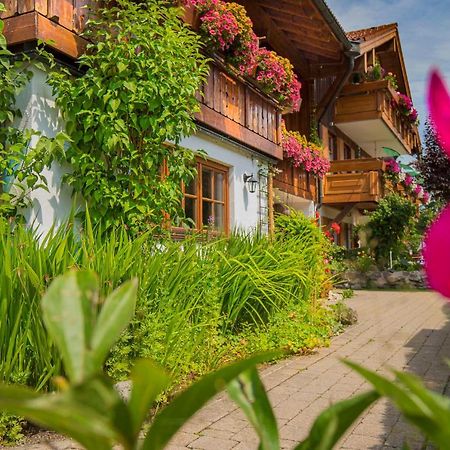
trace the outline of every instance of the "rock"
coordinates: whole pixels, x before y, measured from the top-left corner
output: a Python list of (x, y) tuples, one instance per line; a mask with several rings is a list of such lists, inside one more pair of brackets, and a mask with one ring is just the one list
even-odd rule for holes
[(403, 272), (399, 271), (394, 271), (396, 272), (386, 272), (385, 274), (385, 278), (387, 282), (391, 285), (396, 285), (399, 283), (404, 283), (405, 277)]
[(349, 286), (350, 287), (354, 289), (361, 289), (367, 286), (367, 280), (366, 275), (360, 272), (354, 271), (348, 271), (343, 274), (344, 283), (345, 282), (347, 282)]
[(372, 280), (376, 288), (382, 289), (387, 287), (388, 283), (382, 272), (376, 272), (376, 273), (378, 276), (373, 279)]
[(335, 290), (330, 290), (329, 294), (328, 295), (328, 300), (329, 304), (335, 304), (343, 300), (343, 294)]
[(131, 390), (132, 386), (131, 381), (123, 381), (115, 384), (114, 386), (116, 390), (122, 399), (126, 401), (128, 400), (131, 394)]

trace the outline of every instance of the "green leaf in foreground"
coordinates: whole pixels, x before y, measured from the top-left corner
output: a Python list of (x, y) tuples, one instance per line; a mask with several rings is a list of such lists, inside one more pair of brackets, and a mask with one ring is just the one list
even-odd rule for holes
[(254, 427), (260, 439), (260, 450), (277, 450), (280, 448), (279, 435), (276, 420), (269, 400), (256, 368), (253, 368), (244, 372), (238, 377), (230, 382), (228, 389), (229, 396), (240, 407)]
[(328, 409), (321, 413), (314, 423), (307, 439), (295, 448), (295, 450), (331, 450), (334, 446), (359, 416), (374, 402), (381, 397), (376, 391), (370, 391), (368, 392), (339, 402), (329, 407)]
[(416, 427), (431, 441), (436, 444), (439, 448), (446, 449), (450, 448), (450, 399), (427, 389), (419, 379), (413, 375), (399, 372), (395, 372), (397, 379), (392, 381), (380, 375), (354, 363), (346, 361), (346, 364), (357, 372), (373, 385), (380, 395), (383, 395), (389, 398), (404, 416), (406, 420)]
[(273, 359), (280, 354), (277, 352), (268, 352), (227, 366), (213, 373), (207, 375), (195, 383), (171, 402), (161, 413), (157, 415), (145, 439), (142, 450), (158, 450), (163, 449), (174, 435), (187, 421), (191, 417), (214, 396), (225, 388), (229, 382), (242, 373), (258, 364)]

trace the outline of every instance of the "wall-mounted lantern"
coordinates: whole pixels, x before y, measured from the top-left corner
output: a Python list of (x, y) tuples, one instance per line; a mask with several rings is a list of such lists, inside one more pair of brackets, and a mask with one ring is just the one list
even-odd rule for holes
[(258, 185), (258, 182), (256, 178), (255, 180), (253, 173), (249, 175), (245, 173), (244, 173), (243, 177), (244, 183), (246, 183), (248, 187), (249, 192), (251, 193), (255, 193)]

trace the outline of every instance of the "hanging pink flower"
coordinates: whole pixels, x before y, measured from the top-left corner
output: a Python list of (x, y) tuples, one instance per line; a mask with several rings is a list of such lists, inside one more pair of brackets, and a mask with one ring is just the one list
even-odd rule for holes
[(306, 171), (323, 178), (330, 168), (330, 163), (328, 159), (323, 156), (323, 149), (317, 145), (307, 140), (306, 137), (297, 132), (287, 130), (283, 121), (282, 130), (282, 146), (285, 157), (290, 160), (294, 167), (301, 167)]
[(395, 159), (390, 159), (386, 161), (386, 167), (388, 171), (395, 174), (399, 174), (401, 172), (401, 168), (400, 166)]
[(408, 187), (412, 186), (413, 182), (414, 182), (414, 178), (411, 175), (407, 174), (404, 181), (405, 186)]
[(423, 201), (426, 205), (429, 201), (430, 199), (430, 194), (428, 192), (424, 192), (423, 195)]
[[(424, 245), (424, 249), (423, 253), (428, 281), (431, 288), (437, 291), (448, 298), (450, 298), (450, 265), (447, 258), (450, 254), (450, 205), (448, 205), (428, 230)], [(431, 119), (435, 126), (436, 131), (443, 149), (450, 157), (450, 98), (443, 80), (437, 71), (433, 71), (430, 78), (428, 94), (428, 102)]]

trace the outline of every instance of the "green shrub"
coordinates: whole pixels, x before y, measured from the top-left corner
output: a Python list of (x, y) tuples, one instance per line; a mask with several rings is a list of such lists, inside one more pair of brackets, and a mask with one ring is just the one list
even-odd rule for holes
[(4, 412), (0, 412), (0, 444), (11, 444), (19, 442), (24, 436), (22, 430), (22, 424), (23, 420), (17, 416), (8, 414)]
[(409, 230), (413, 225), (413, 220), (417, 212), (415, 205), (409, 200), (395, 193), (387, 196), (381, 200), (376, 210), (371, 215), (366, 227), (370, 239), (369, 246), (374, 249), (376, 260), (385, 268), (388, 263), (391, 250), (395, 259), (401, 251), (403, 241)]

